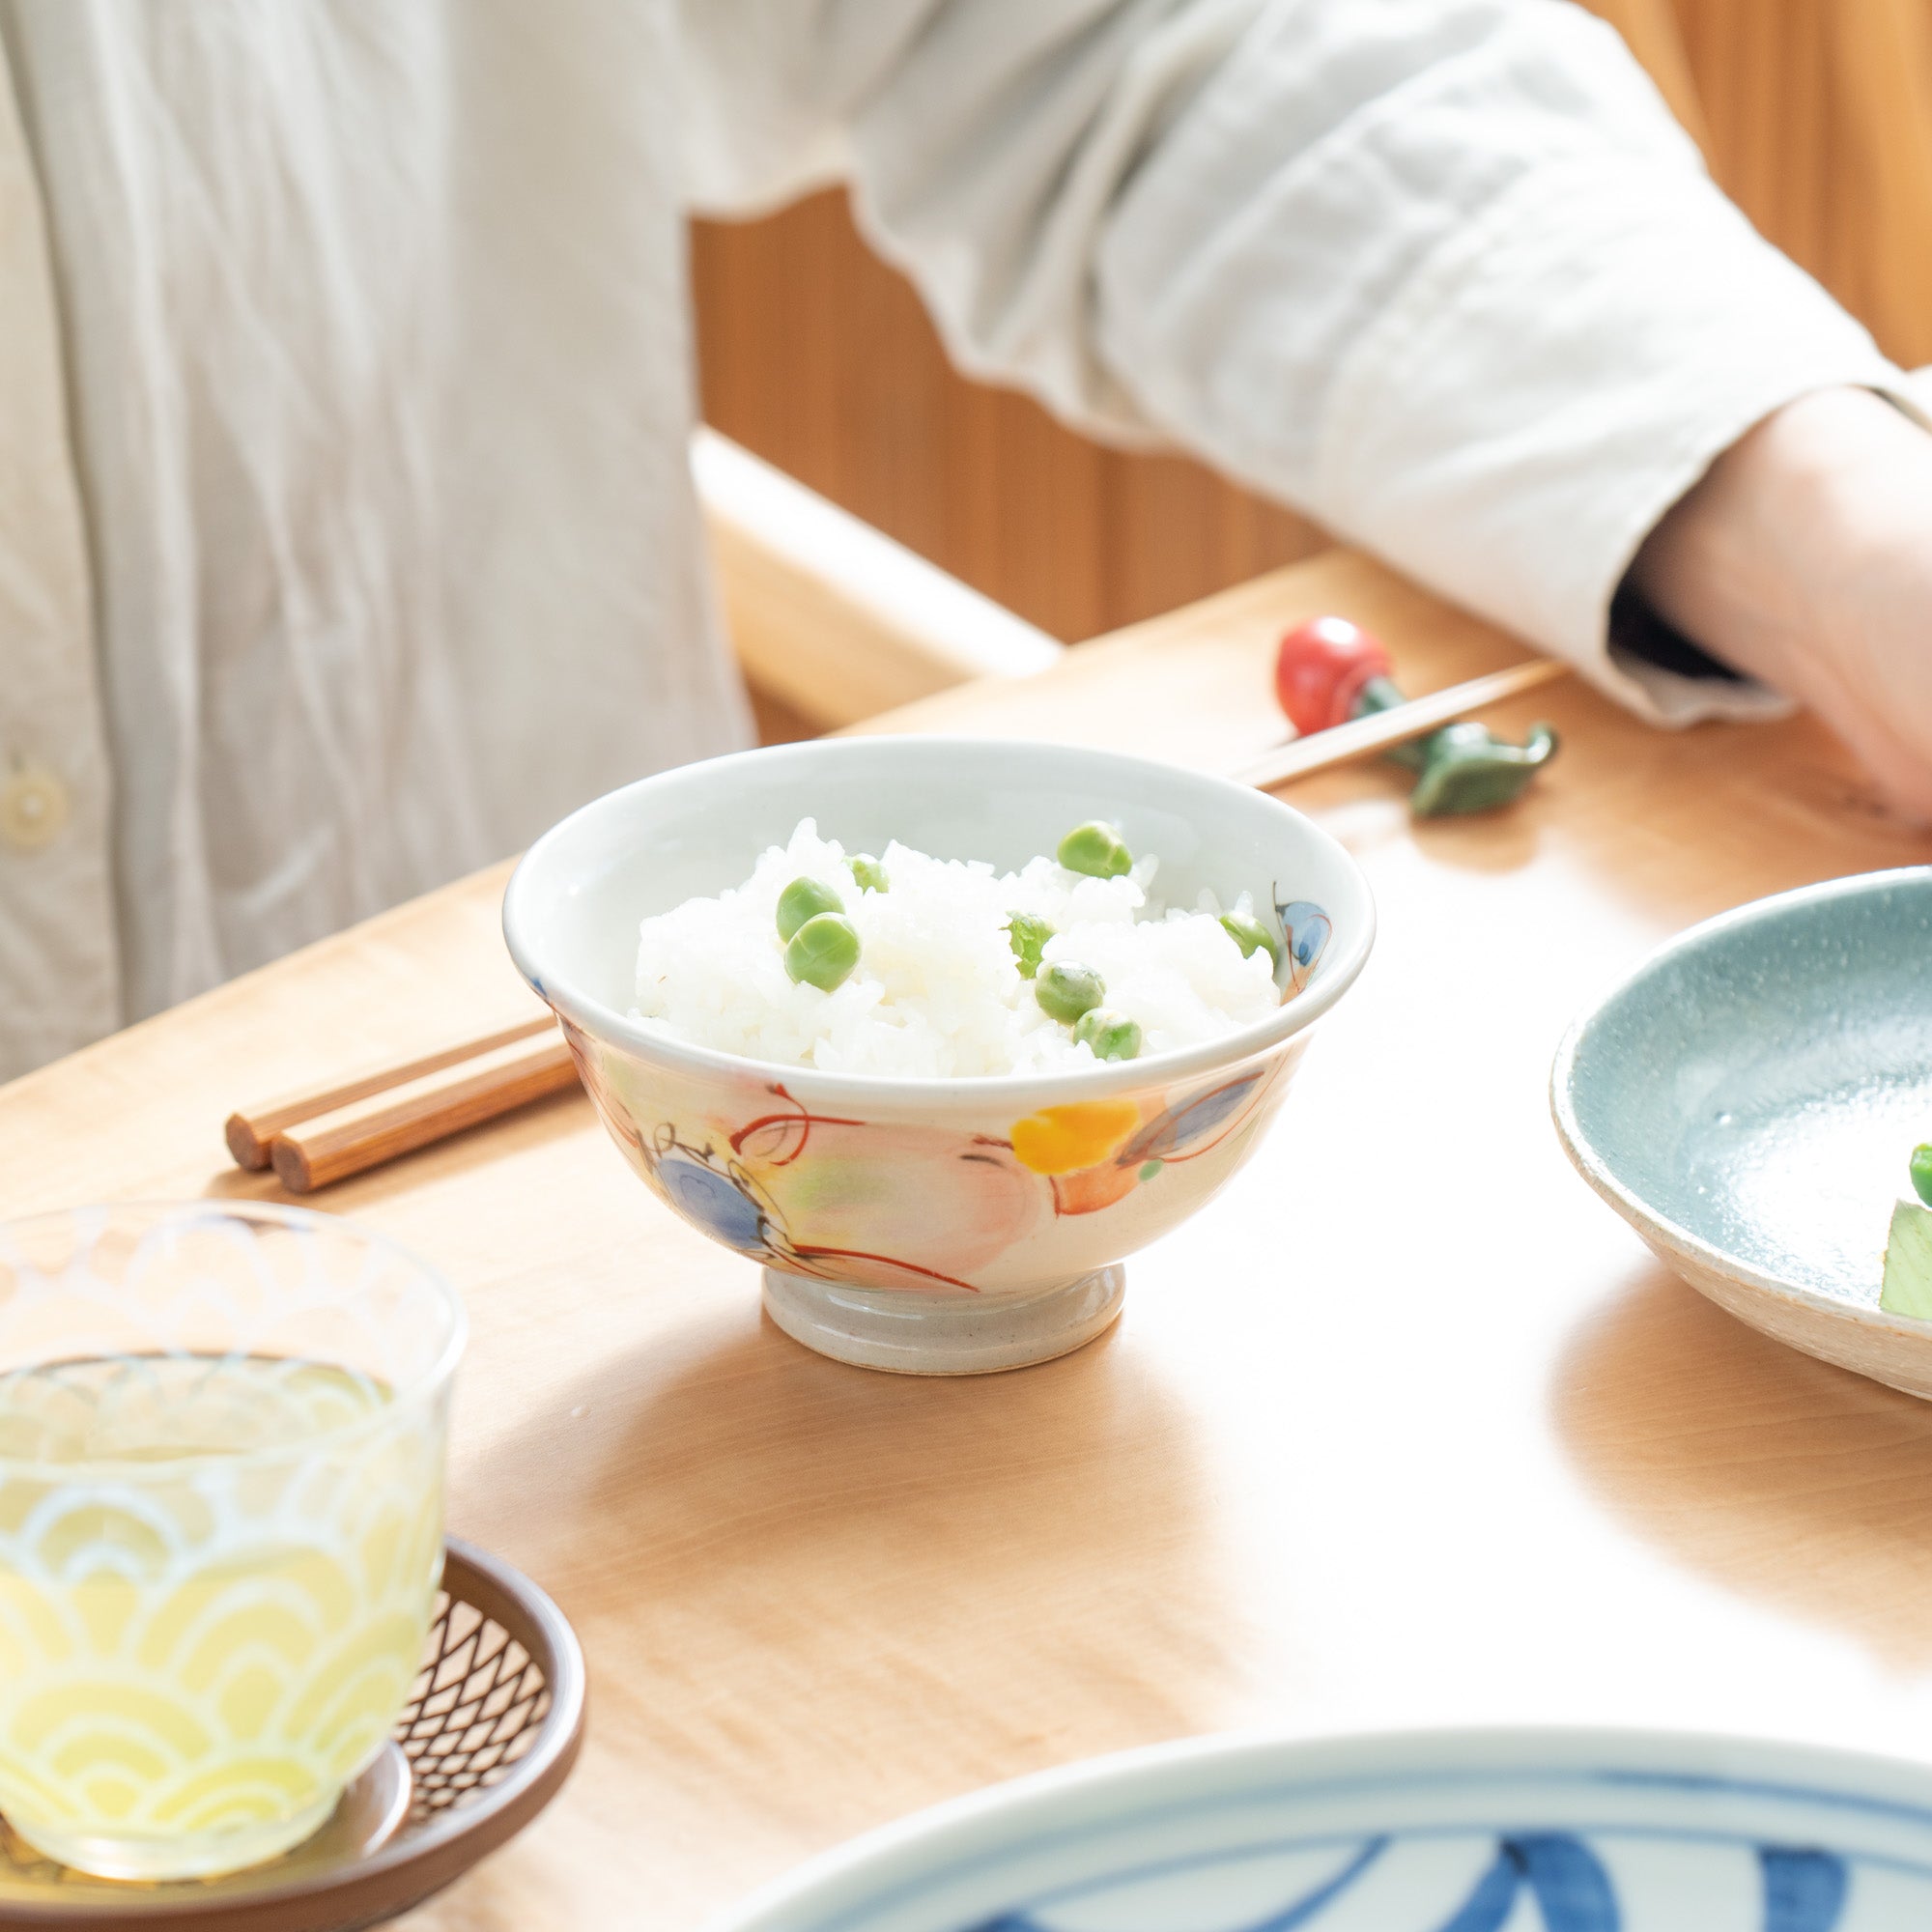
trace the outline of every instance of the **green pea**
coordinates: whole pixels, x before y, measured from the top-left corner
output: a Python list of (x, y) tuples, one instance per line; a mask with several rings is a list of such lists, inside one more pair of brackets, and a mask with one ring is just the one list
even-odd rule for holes
[(857, 966), (861, 951), (858, 931), (839, 912), (818, 912), (800, 925), (786, 946), (783, 964), (793, 982), (810, 983), (829, 993), (844, 982)]
[(890, 891), (889, 877), (881, 864), (870, 855), (850, 855), (845, 862), (857, 885), (862, 889), (883, 894)]
[(1104, 982), (1098, 974), (1083, 966), (1067, 961), (1057, 961), (1039, 970), (1035, 980), (1036, 998), (1041, 1009), (1054, 1019), (1072, 1026), (1085, 1013), (1099, 1005), (1104, 997)]
[(833, 890), (809, 877), (799, 877), (785, 888), (777, 901), (776, 920), (780, 939), (787, 944), (807, 923), (819, 914), (843, 912), (843, 902)]
[(1283, 957), (1282, 946), (1268, 929), (1258, 921), (1232, 914), (1222, 915), (1219, 923), (1237, 946), (1244, 957), (1251, 956), (1259, 948), (1266, 951), (1275, 970), (1279, 970)]
[(1131, 869), (1132, 856), (1114, 827), (1101, 821), (1088, 821), (1070, 830), (1061, 841), (1057, 854), (1059, 864), (1071, 871), (1101, 878), (1124, 875)]
[(1143, 1042), (1143, 1030), (1138, 1022), (1107, 1007), (1094, 1007), (1081, 1015), (1072, 1030), (1074, 1041), (1088, 1044), (1097, 1059), (1115, 1061), (1131, 1060), (1139, 1055)]
[(1915, 1149), (1910, 1160), (1910, 1173), (1913, 1185), (1921, 1202), (1932, 1208), (1932, 1143), (1922, 1144)]
[(1015, 957), (1021, 977), (1030, 980), (1035, 978), (1039, 968), (1043, 947), (1054, 935), (1054, 928), (1042, 919), (1027, 913), (1013, 913), (1007, 925), (1011, 950)]

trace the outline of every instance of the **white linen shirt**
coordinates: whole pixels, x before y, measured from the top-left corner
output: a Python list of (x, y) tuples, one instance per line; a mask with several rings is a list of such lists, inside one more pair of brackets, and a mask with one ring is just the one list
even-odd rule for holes
[(1641, 537), (1720, 449), (1783, 401), (1829, 384), (1900, 389), (1864, 332), (1740, 219), (1611, 33), (1560, 0), (0, 0), (0, 1074), (19, 1070), (516, 847), (579, 802), (645, 772), (744, 742), (747, 712), (713, 616), (686, 453), (693, 405), (681, 221), (689, 206), (745, 209), (842, 172), (873, 242), (913, 274), (965, 368), (1030, 388), (1068, 420), (1114, 440), (1186, 444), (1669, 718), (1774, 700), (1618, 665), (1605, 642), (1607, 601)]

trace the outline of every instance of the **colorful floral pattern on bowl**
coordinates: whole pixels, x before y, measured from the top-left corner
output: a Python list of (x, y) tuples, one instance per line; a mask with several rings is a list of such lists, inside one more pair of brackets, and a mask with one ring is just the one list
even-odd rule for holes
[[(506, 895), (505, 932), (526, 978), (557, 1010), (588, 1091), (612, 1137), (652, 1191), (695, 1228), (763, 1266), (767, 1310), (792, 1335), (842, 1359), (922, 1373), (964, 1373), (1045, 1359), (1098, 1334), (1120, 1310), (1122, 1258), (1181, 1224), (1239, 1169), (1282, 1103), (1314, 1022), (1353, 981), (1373, 939), (1373, 906), (1353, 862), (1310, 822), (1266, 797), (1221, 781), (1109, 754), (983, 741), (874, 739), (783, 747), (669, 773), (587, 807), (533, 847)], [(1281, 1008), (1264, 1022), (1202, 1047), (1065, 1074), (911, 1082), (765, 1065), (669, 1041), (630, 1016), (637, 923), (645, 915), (745, 876), (757, 853), (808, 813), (853, 848), (897, 837), (927, 849), (1015, 866), (1084, 816), (1115, 818), (1139, 849), (1161, 854), (1163, 885), (1183, 904), (1205, 884), (1228, 900), (1244, 888), (1271, 905), (1284, 949)]]
[(1232, 1068), (1175, 1084), (1157, 1083), (1097, 1099), (1061, 1101), (1021, 1115), (964, 1099), (938, 1119), (929, 1107), (895, 1108), (883, 1099), (863, 1115), (815, 1110), (793, 1093), (806, 1085), (784, 1069), (750, 1067), (727, 1080), (695, 1079), (589, 1037), (566, 1019), (565, 1032), (603, 1121), (633, 1166), (667, 1205), (720, 1243), (782, 1273), (870, 1289), (983, 1295), (1038, 1293), (1135, 1251), (1194, 1213), (1239, 1167), (1281, 1102), (1307, 1037), (1305, 1034)]

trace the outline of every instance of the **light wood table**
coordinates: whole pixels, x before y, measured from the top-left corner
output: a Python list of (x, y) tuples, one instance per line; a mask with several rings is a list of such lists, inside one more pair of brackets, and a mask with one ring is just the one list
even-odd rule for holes
[[(1075, 1357), (1004, 1377), (927, 1384), (839, 1367), (804, 1351), (760, 1319), (754, 1269), (686, 1230), (645, 1193), (574, 1094), (320, 1197), (435, 1258), (468, 1295), (475, 1335), (459, 1388), (450, 1519), (551, 1588), (583, 1635), (591, 1671), (591, 1740), (573, 1782), (544, 1821), (409, 1924), (480, 1932), (686, 1927), (806, 1855), (930, 1802), (1083, 1754), (1223, 1727), (1315, 1729), (1470, 1719), (1640, 1721), (1760, 1730), (1932, 1755), (1932, 1408), (1778, 1349), (1680, 1287), (1568, 1171), (1546, 1115), (1548, 1060), (1571, 1014), (1664, 934), (1745, 898), (1823, 876), (1932, 857), (1867, 806), (1844, 758), (1808, 724), (1657, 734), (1573, 683), (1528, 699), (1566, 734), (1562, 757), (1520, 809), (1492, 819), (1412, 826), (1395, 774), (1371, 765), (1295, 792), (1367, 867), (1382, 915), (1378, 953), (1311, 1053), (1280, 1123), (1249, 1170), (1196, 1222), (1133, 1262), (1120, 1328)], [(0, 1091), (0, 1214), (100, 1198), (273, 1192), (224, 1167), (218, 1127), (228, 1107), (496, 1017), (519, 999), (495, 927), (501, 868), (402, 909)], [(1333, 556), (1079, 653), (1040, 679), (935, 698), (893, 723), (1103, 742), (1209, 764), (1237, 761), (1275, 733), (1264, 673), (1281, 625), (1333, 608), (1381, 630), (1418, 691), (1516, 658), (1511, 642), (1354, 557)]]

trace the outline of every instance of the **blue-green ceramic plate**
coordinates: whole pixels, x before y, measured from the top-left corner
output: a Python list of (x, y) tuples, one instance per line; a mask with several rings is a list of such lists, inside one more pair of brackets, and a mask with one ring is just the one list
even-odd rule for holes
[(1932, 1396), (1932, 1324), (1880, 1312), (1882, 1259), (1891, 1205), (1906, 1188), (1910, 1150), (1932, 1137), (1932, 867), (1840, 879), (1752, 903), (1691, 929), (1652, 956), (1570, 1032), (1552, 1069), (1552, 1110), (1567, 1151), (1586, 1179), (1671, 1266), (1740, 1318), (1803, 1350), (1921, 1396)]

